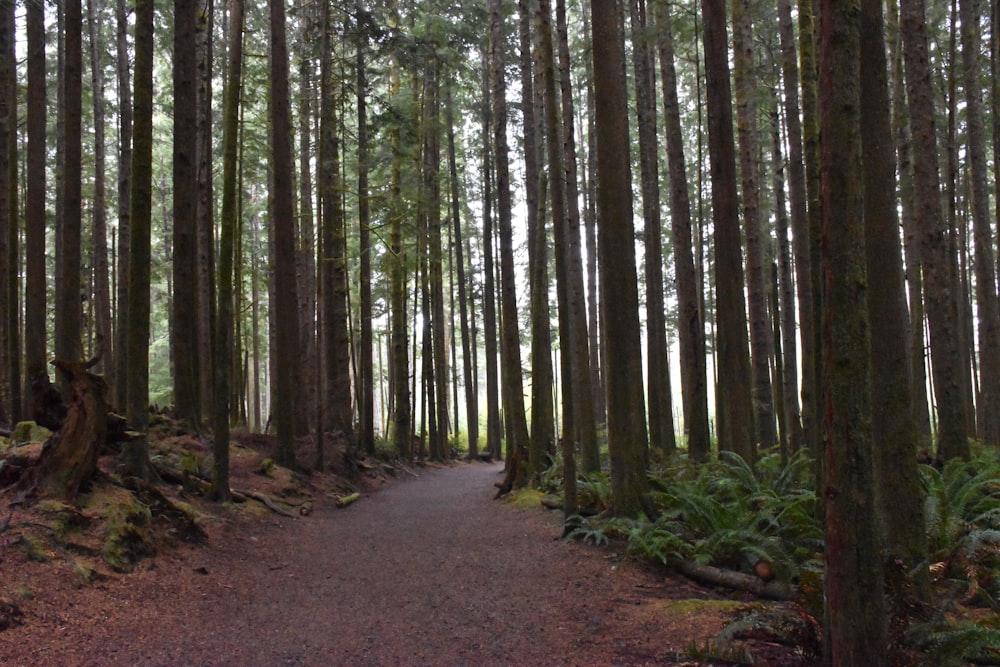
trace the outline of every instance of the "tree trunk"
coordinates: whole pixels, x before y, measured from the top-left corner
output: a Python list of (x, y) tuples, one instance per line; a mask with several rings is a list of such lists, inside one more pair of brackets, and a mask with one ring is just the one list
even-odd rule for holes
[[(357, 65), (358, 163), (358, 223), (359, 227), (361, 335), (359, 356), (360, 378), (359, 405), (359, 445), (366, 454), (374, 456), (375, 448), (373, 339), (372, 270), (372, 251), (369, 227), (370, 223), (368, 175), (369, 163), (367, 104), (368, 89), (367, 78), (367, 26), (358, 24)], [(357, 8), (360, 16), (362, 7), (359, 2)]]
[(598, 242), (607, 380), (608, 443), (611, 462), (612, 510), (620, 516), (636, 516), (646, 508), (648, 442), (643, 407), (640, 331), (632, 214), (631, 179), (625, 82), (623, 75), (624, 57), (616, 7), (613, 0), (592, 0), (591, 7), (597, 142), (598, 214)]
[(501, 353), (505, 417), (509, 425), (507, 436), (508, 455), (518, 447), (527, 446), (528, 434), (524, 405), (519, 326), (516, 296), (516, 277), (513, 252), (512, 204), (507, 137), (506, 85), (503, 48), (503, 25), (498, 0), (490, 0), (492, 103), (492, 141), (496, 173), (497, 211), (500, 251)]
[(915, 204), (915, 190), (913, 178), (912, 150), (903, 73), (902, 38), (898, 23), (898, 7), (893, 0), (889, 5), (889, 22), (895, 32), (892, 49), (892, 64), (893, 127), (899, 177), (899, 204), (903, 234), (904, 263), (910, 311), (908, 344), (910, 355), (908, 362), (911, 375), (911, 385), (914, 390), (912, 399), (914, 424), (917, 431), (917, 449), (929, 455), (933, 445), (931, 432), (930, 411), (927, 398), (926, 349), (924, 334), (924, 308), (919, 241), (914, 212)]
[(821, 85), (823, 180), (823, 271), (826, 278), (824, 346), (826, 353), (826, 379), (824, 427), (826, 474), (824, 485), (826, 531), (825, 609), (829, 625), (828, 646), (833, 665), (873, 667), (888, 664), (887, 619), (883, 591), (883, 563), (876, 524), (872, 467), (872, 414), (864, 234), (865, 198), (861, 147), (859, 7), (857, 0), (822, 0)]
[[(802, 398), (798, 438), (791, 441), (792, 449), (805, 445), (814, 446), (815, 429), (808, 425), (818, 418), (815, 401), (818, 394), (815, 357), (817, 353), (814, 326), (815, 321), (811, 261), (811, 232), (807, 204), (808, 198), (803, 146), (803, 124), (800, 117), (799, 98), (799, 72), (790, 0), (778, 0), (779, 36), (782, 54), (783, 110), (789, 148), (788, 161), (788, 190), (790, 210), (789, 219), (791, 226), (797, 301), (799, 316), (799, 348), (801, 352), (802, 384), (801, 394)], [(794, 368), (786, 354), (786, 372), (793, 372)], [(786, 386), (786, 401), (792, 388)], [(792, 303), (787, 307), (794, 314)]]
[(705, 350), (704, 318), (700, 305), (700, 291), (693, 256), (691, 213), (676, 77), (673, 35), (669, 13), (665, 5), (659, 4), (657, 17), (664, 114), (664, 131), (670, 180), (671, 224), (673, 238), (678, 307), (678, 327), (684, 419), (689, 456), (698, 463), (707, 461), (711, 448), (707, 392), (707, 374)]
[[(571, 325), (574, 332), (572, 361), (574, 368), (574, 382), (577, 387), (576, 398), (578, 402), (577, 420), (584, 473), (599, 472), (601, 464), (597, 427), (599, 403), (595, 401), (594, 377), (591, 367), (591, 345), (589, 333), (580, 230), (579, 193), (577, 177), (573, 94), (570, 75), (562, 75), (560, 79), (560, 97), (562, 112), (562, 149), (564, 153), (563, 163), (566, 185), (567, 249)], [(556, 0), (556, 18), (558, 41), (559, 66), (564, 73), (571, 70), (564, 0)]]
[(197, 0), (195, 34), (196, 56), (196, 166), (197, 196), (195, 205), (197, 276), (198, 354), (200, 414), (205, 417), (213, 414), (213, 365), (215, 312), (216, 308), (214, 213), (213, 174), (213, 113), (212, 104), (214, 0)]
[[(139, 0), (135, 6), (135, 42), (133, 136), (129, 225), (130, 251), (128, 256), (127, 359), (126, 415), (129, 425), (142, 434), (149, 424), (149, 355), (152, 191), (153, 113), (154, 0)], [(149, 479), (151, 472), (146, 439), (142, 437), (127, 441), (123, 447), (122, 458), (129, 475)]]
[(499, 2), (490, 2), (490, 43), (483, 88), (484, 103), (482, 136), (483, 152), (483, 246), (484, 268), (483, 323), (485, 344), (487, 400), (487, 450), (493, 458), (501, 458), (501, 447), (502, 429), (500, 420), (499, 371), (497, 364), (499, 331), (497, 321), (494, 255), (493, 176), (493, 153), (491, 149), (491, 141), (493, 120), (492, 101), (492, 73), (494, 66), (494, 41), (501, 39), (502, 33)]
[(993, 253), (984, 116), (982, 100), (985, 93), (980, 83), (979, 53), (981, 46), (981, 36), (978, 23), (981, 10), (976, 0), (960, 0), (962, 62), (966, 107), (968, 168), (971, 176), (972, 216), (974, 235), (977, 318), (979, 327), (981, 392), (978, 403), (978, 435), (988, 445), (1000, 445), (1000, 414), (996, 409), (1000, 396), (1000, 305), (998, 301), (996, 275)]
[(748, 0), (733, 0), (734, 87), (737, 122), (743, 220), (746, 233), (746, 272), (750, 330), (752, 390), (756, 443), (763, 447), (770, 447), (777, 443), (774, 402), (770, 371), (773, 346), (771, 316), (768, 311), (768, 288), (773, 252), (769, 246), (770, 234), (764, 230), (760, 208), (759, 146), (756, 96), (758, 85), (753, 73), (754, 65), (752, 19)]
[(63, 70), (64, 124), (62, 203), (62, 213), (56, 245), (55, 354), (57, 358), (70, 360), (82, 357), (81, 337), (82, 323), (81, 281), (81, 183), (82, 161), (81, 133), (82, 77), (82, 14), (80, 0), (70, 0), (63, 5), (65, 14), (65, 62)]
[(211, 495), (221, 503), (230, 499), (229, 474), (229, 454), (231, 377), (234, 358), (233, 347), (234, 298), (233, 271), (236, 233), (238, 225), (239, 201), (237, 186), (238, 149), (243, 50), (244, 8), (242, 0), (230, 0), (229, 12), (230, 34), (223, 116), (223, 184), (219, 247), (217, 308), (215, 327), (215, 356), (213, 370), (213, 389), (214, 475)]
[(643, 233), (647, 324), (647, 379), (649, 434), (651, 445), (668, 454), (676, 453), (676, 445), (670, 400), (669, 371), (667, 367), (667, 347), (664, 294), (662, 234), (656, 129), (656, 113), (654, 63), (651, 37), (648, 32), (645, 0), (631, 0), (629, 6), (637, 116), (640, 175), (644, 229)]
[(706, 64), (708, 113), (713, 212), (715, 226), (717, 347), (720, 372), (718, 386), (720, 410), (717, 414), (719, 449), (736, 452), (752, 465), (755, 456), (750, 363), (748, 351), (742, 256), (738, 206), (735, 157), (724, 2), (717, 0), (702, 0), (703, 32)]
[(909, 361), (908, 336), (909, 318), (896, 207), (895, 158), (892, 137), (884, 29), (881, 0), (861, 0), (860, 55), (863, 66), (860, 73), (861, 130), (864, 195), (864, 217), (868, 280), (867, 301), (871, 332), (872, 434), (877, 513), (884, 542), (886, 559), (899, 559), (914, 576), (921, 593), (927, 594), (928, 577), (922, 564), (927, 559), (923, 494), (916, 459), (916, 440)]
[(174, 363), (174, 400), (177, 417), (193, 429), (200, 428), (201, 412), (199, 354), (199, 320), (197, 282), (198, 273), (196, 204), (198, 191), (197, 172), (197, 88), (196, 72), (197, 66), (196, 36), (197, 0), (174, 0), (173, 87), (173, 271), (171, 346)]
[(291, 469), (297, 466), (294, 448), (295, 428), (295, 383), (299, 377), (299, 348), (300, 344), (296, 274), (296, 245), (293, 197), (290, 110), (285, 10), (283, 0), (270, 0), (270, 55), (271, 157), (273, 216), (271, 227), (274, 250), (273, 272), (276, 300), (272, 302), (271, 315), (275, 320), (275, 347), (271, 350), (274, 372), (271, 388), (271, 405), (278, 443), (276, 462)]
[(90, 38), (91, 79), (93, 88), (94, 140), (94, 171), (92, 212), (93, 218), (92, 241), (93, 250), (92, 264), (94, 291), (93, 299), (94, 321), (97, 339), (97, 348), (94, 353), (100, 356), (95, 371), (105, 376), (114, 377), (114, 360), (111, 304), (106, 197), (104, 91), (104, 81), (102, 57), (104, 42), (94, 10), (93, 0), (87, 2)]
[(13, 186), (16, 181), (15, 166), (17, 161), (16, 144), (16, 96), (11, 95), (16, 79), (15, 62), (12, 56), (15, 38), (14, 7), (12, 2), (0, 8), (0, 89), (3, 93), (0, 103), (0, 275), (4, 283), (0, 287), (0, 422), (15, 422), (20, 409), (19, 401), (15, 403), (15, 396), (20, 393), (20, 388), (15, 389), (16, 368), (19, 360), (14, 344), (17, 339), (17, 294), (15, 290), (19, 283), (17, 272), (17, 254), (11, 252), (11, 243), (16, 244), (18, 225), (16, 211), (16, 191)]
[[(39, 3), (27, 3), (25, 11), (27, 23), (28, 112), (26, 116), (27, 136), (27, 191), (25, 199), (25, 243), (26, 247), (25, 306), (25, 330), (31, 332), (46, 331), (47, 292), (45, 247), (47, 226), (45, 193), (46, 189), (46, 65), (44, 11)], [(26, 395), (30, 396), (30, 389), (35, 383), (48, 378), (46, 359), (46, 336), (28, 335), (25, 339), (26, 379)]]
[[(132, 147), (132, 125), (133, 121), (128, 38), (128, 0), (115, 0), (116, 23), (117, 83), (119, 119), (118, 150), (118, 177), (117, 288), (117, 314), (114, 348), (116, 352), (115, 367), (116, 373), (113, 402), (119, 409), (124, 410), (127, 402), (128, 366), (127, 352), (128, 342), (128, 270), (130, 245), (131, 177)], [(45, 372), (43, 358), (41, 361), (41, 372)]]
[(474, 377), (474, 355), (476, 351), (469, 320), (469, 286), (467, 282), (459, 194), (459, 182), (456, 158), (454, 108), (451, 82), (446, 87), (446, 105), (448, 136), (448, 155), (451, 190), (451, 212), (453, 227), (453, 239), (455, 254), (455, 267), (459, 306), (462, 348), (464, 393), (467, 423), (468, 454), (471, 459), (476, 459), (479, 453), (478, 436), (478, 393)]
[(942, 216), (939, 194), (940, 187), (932, 85), (929, 68), (927, 31), (924, 19), (924, 0), (902, 0), (900, 28), (903, 36), (903, 50), (906, 68), (906, 82), (913, 138), (914, 172), (917, 199), (914, 213), (919, 231), (922, 269), (925, 292), (925, 306), (929, 324), (934, 385), (938, 414), (938, 456), (943, 459), (969, 456), (968, 443), (966, 439), (966, 405), (961, 389), (962, 373), (958, 331), (958, 303), (953, 286), (957, 270), (954, 257), (948, 251), (948, 232)]
[(808, 281), (800, 281), (799, 291), (809, 289), (811, 296), (811, 320), (808, 327), (803, 326), (803, 336), (807, 330), (812, 334), (812, 345), (804, 345), (803, 365), (810, 368), (803, 371), (803, 428), (806, 442), (817, 461), (817, 479), (821, 479), (823, 461), (820, 450), (823, 408), (821, 395), (824, 384), (822, 339), (823, 287), (820, 265), (821, 261), (820, 239), (822, 234), (822, 216), (820, 196), (819, 110), (818, 105), (815, 21), (813, 6), (816, 0), (798, 0), (798, 36), (800, 68), (803, 161), (805, 165), (805, 190), (807, 205), (806, 213), (808, 234), (803, 234), (802, 242), (807, 243), (808, 261), (800, 261), (808, 270)]

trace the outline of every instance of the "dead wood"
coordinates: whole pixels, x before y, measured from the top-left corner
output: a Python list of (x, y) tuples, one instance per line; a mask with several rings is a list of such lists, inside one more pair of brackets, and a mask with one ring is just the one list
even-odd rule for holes
[(676, 570), (691, 579), (703, 583), (722, 586), (736, 590), (747, 591), (761, 598), (776, 600), (794, 600), (801, 597), (801, 590), (795, 585), (774, 580), (766, 581), (756, 576), (706, 565), (702, 565), (689, 561), (677, 561), (672, 564)]
[(24, 475), (19, 485), (20, 492), (26, 495), (37, 492), (67, 501), (72, 500), (93, 477), (99, 452), (106, 439), (108, 407), (106, 399), (107, 386), (102, 378), (87, 371), (94, 362), (57, 360), (52, 363), (71, 383), (72, 391), (66, 418), (59, 432), (50, 438), (43, 450), (37, 464)]
[(232, 489), (234, 500), (237, 494), (259, 501), (272, 511), (280, 515), (292, 518), (298, 518), (298, 515), (280, 507), (269, 497), (263, 494), (253, 491)]

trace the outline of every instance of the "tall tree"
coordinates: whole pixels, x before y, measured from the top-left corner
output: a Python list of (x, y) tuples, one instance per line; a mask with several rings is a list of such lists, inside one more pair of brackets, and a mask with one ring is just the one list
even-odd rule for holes
[(647, 26), (646, 0), (631, 0), (629, 7), (636, 102), (641, 192), (642, 196), (647, 332), (647, 381), (649, 432), (651, 444), (669, 454), (676, 452), (670, 389), (670, 375), (667, 365), (666, 309), (664, 303), (663, 250), (656, 124), (655, 74), (652, 36)]
[(195, 88), (196, 92), (195, 159), (197, 197), (195, 201), (196, 293), (198, 373), (200, 408), (200, 415), (207, 417), (213, 414), (214, 352), (214, 333), (216, 304), (214, 215), (213, 170), (213, 92), (212, 83), (214, 66), (213, 57), (214, 0), (197, 0), (195, 24)]
[(979, 360), (981, 393), (978, 403), (978, 434), (987, 444), (1000, 445), (1000, 415), (995, 408), (1000, 398), (1000, 302), (998, 298), (990, 210), (989, 169), (986, 152), (986, 139), (983, 100), (985, 93), (981, 84), (980, 71), (981, 32), (979, 28), (979, 18), (982, 14), (980, 3), (975, 0), (960, 0), (962, 71), (966, 108), (968, 169), (971, 181), (971, 208), (974, 237), (975, 284), (980, 351)]
[(20, 392), (18, 340), (18, 307), (17, 303), (18, 269), (17, 241), (18, 235), (16, 176), (17, 153), (16, 148), (16, 95), (12, 95), (16, 79), (14, 52), (15, 26), (13, 2), (0, 8), (0, 88), (3, 92), (3, 98), (0, 102), (0, 275), (3, 279), (0, 297), (0, 420), (17, 420), (20, 409)]
[(82, 154), (81, 138), (82, 114), (82, 10), (80, 0), (71, 0), (63, 5), (65, 16), (65, 60), (63, 70), (64, 117), (62, 203), (62, 220), (57, 222), (56, 263), (55, 358), (69, 361), (79, 360), (82, 354), (81, 255), (81, 228), (82, 206), (81, 192)]
[(108, 234), (106, 192), (106, 174), (104, 65), (103, 60), (104, 42), (93, 0), (88, 0), (87, 5), (89, 31), (94, 133), (93, 157), (94, 161), (92, 244), (93, 316), (101, 357), (95, 369), (106, 376), (114, 376), (114, 361), (109, 260), (108, 253)]
[[(790, 0), (778, 0), (779, 32), (781, 55), (783, 114), (787, 134), (788, 156), (787, 186), (795, 277), (798, 287), (795, 291), (797, 308), (799, 313), (799, 347), (802, 366), (802, 398), (801, 427), (798, 438), (792, 438), (790, 444), (794, 450), (805, 443), (807, 429), (804, 422), (816, 419), (815, 409), (816, 383), (815, 364), (814, 307), (811, 275), (810, 232), (807, 204), (806, 174), (803, 147), (803, 127), (799, 105), (799, 70)], [(787, 311), (794, 313), (794, 308)]]
[(900, 343), (909, 340), (909, 319), (898, 220), (895, 175), (895, 151), (892, 135), (885, 35), (881, 0), (861, 0), (860, 43), (860, 98), (862, 157), (864, 188), (864, 228), (868, 283), (867, 300), (871, 334), (871, 377), (872, 433), (874, 472), (877, 482), (876, 507), (887, 558), (899, 559), (923, 587), (927, 583), (926, 568), (920, 566), (926, 559), (924, 504), (916, 458), (917, 433), (914, 421), (913, 398), (908, 345)]
[(177, 416), (191, 428), (199, 429), (201, 418), (197, 286), (197, 245), (196, 204), (198, 188), (197, 155), (197, 83), (196, 16), (198, 8), (198, 0), (174, 0), (173, 80), (173, 236), (172, 240), (173, 274), (171, 345), (174, 368), (174, 399)]
[(702, 0), (703, 32), (707, 86), (709, 145), (711, 167), (712, 205), (715, 230), (715, 264), (718, 366), (725, 371), (719, 373), (718, 390), (719, 395), (718, 430), (719, 448), (737, 453), (750, 463), (755, 459), (754, 431), (751, 390), (751, 373), (748, 349), (742, 256), (737, 190), (735, 153), (726, 31), (726, 14), (724, 0)]
[(571, 60), (569, 50), (565, 0), (555, 0), (559, 68), (563, 74), (559, 77), (560, 87), (563, 163), (566, 184), (567, 254), (571, 323), (574, 332), (572, 361), (579, 395), (578, 424), (583, 470), (588, 473), (600, 470), (600, 446), (597, 433), (597, 421), (603, 418), (603, 412), (598, 406), (602, 403), (595, 398), (595, 380), (592, 368), (590, 325), (588, 320), (580, 228), (579, 192), (575, 132), (574, 94), (571, 78)]
[(761, 216), (761, 187), (758, 163), (760, 156), (756, 95), (758, 83), (754, 74), (754, 59), (753, 22), (749, 0), (732, 0), (734, 69), (733, 74), (737, 125), (742, 207), (746, 241), (746, 272), (750, 333), (752, 394), (756, 440), (762, 447), (770, 447), (777, 443), (773, 394), (771, 379), (771, 360), (773, 345), (771, 319), (768, 309), (768, 291), (772, 252), (769, 247), (770, 235), (764, 231)]
[(132, 134), (132, 103), (128, 35), (129, 24), (127, 0), (115, 0), (118, 110), (118, 160), (117, 183), (118, 200), (116, 320), (115, 327), (116, 371), (114, 403), (121, 409), (125, 408), (127, 398), (128, 296), (128, 264), (130, 240)]
[[(153, 119), (154, 0), (138, 0), (135, 5), (135, 49), (131, 179), (129, 224), (130, 250), (129, 254), (126, 357), (128, 365), (126, 396), (126, 416), (130, 425), (141, 434), (147, 429), (149, 420), (149, 361), (152, 189)], [(122, 457), (129, 474), (146, 479), (151, 475), (146, 438), (141, 437), (128, 440), (123, 447)]]
[(829, 626), (829, 649), (833, 665), (877, 666), (887, 664), (887, 619), (883, 591), (883, 565), (875, 516), (872, 458), (870, 348), (866, 298), (864, 172), (862, 161), (859, 16), (859, 0), (821, 0), (821, 74), (823, 213), (823, 270), (826, 280), (824, 341), (827, 384), (824, 401), (826, 536), (825, 604)]
[[(410, 427), (411, 401), (409, 389), (408, 334), (406, 323), (406, 274), (402, 235), (401, 166), (401, 130), (396, 124), (390, 128), (390, 140), (392, 151), (390, 170), (390, 254), (389, 265), (391, 329), (391, 366), (393, 394), (393, 439), (396, 452), (406, 460), (411, 456), (412, 434)], [(399, 93), (400, 66), (394, 53), (391, 66), (389, 88), (390, 98), (395, 106)], [(323, 40), (329, 40), (328, 32), (325, 28)]]
[(906, 84), (913, 140), (913, 165), (917, 199), (914, 213), (920, 236), (921, 267), (925, 290), (925, 305), (929, 328), (934, 392), (937, 399), (938, 425), (938, 456), (944, 459), (969, 456), (966, 436), (966, 407), (961, 387), (962, 370), (958, 331), (958, 305), (954, 282), (957, 276), (956, 260), (949, 250), (949, 233), (941, 212), (939, 171), (934, 113), (934, 96), (928, 52), (928, 42), (924, 0), (901, 0), (900, 29), (902, 34)]
[(456, 155), (454, 101), (450, 79), (446, 85), (446, 105), (448, 136), (448, 154), (451, 190), (451, 212), (455, 253), (455, 266), (459, 305), (462, 347), (463, 371), (467, 425), (468, 451), (470, 459), (478, 458), (478, 420), (478, 392), (474, 377), (474, 342), (469, 321), (469, 286), (467, 281), (460, 204), (459, 182)]
[(491, 37), (490, 46), (492, 125), (492, 144), (496, 175), (497, 221), (499, 235), (500, 257), (501, 353), (504, 414), (509, 426), (507, 435), (508, 453), (528, 444), (528, 434), (524, 403), (518, 313), (516, 295), (516, 272), (514, 262), (512, 220), (512, 202), (507, 135), (507, 116), (503, 21), (498, 0), (489, 0)]
[(270, 303), (271, 317), (275, 319), (275, 348), (271, 350), (273, 374), (271, 406), (278, 442), (277, 462), (292, 469), (297, 465), (294, 448), (295, 426), (295, 383), (298, 377), (299, 329), (296, 275), (295, 228), (293, 198), (288, 51), (284, 0), (269, 0), (270, 34), (270, 72), (271, 153), (270, 160), (273, 216), (271, 226), (274, 259), (273, 274), (276, 300)]
[(368, 456), (375, 454), (375, 418), (373, 347), (372, 265), (372, 248), (370, 240), (369, 188), (368, 181), (369, 159), (367, 105), (368, 88), (367, 75), (368, 26), (361, 22), (367, 15), (359, 2), (355, 9), (358, 15), (357, 22), (356, 68), (357, 86), (358, 216), (360, 264), (360, 288), (361, 330), (359, 356), (360, 389), (359, 395), (359, 445)]
[(237, 180), (240, 103), (242, 87), (243, 56), (244, 8), (242, 0), (229, 0), (229, 42), (223, 115), (223, 184), (218, 266), (218, 287), (215, 332), (215, 357), (213, 367), (213, 395), (214, 471), (212, 495), (217, 501), (226, 502), (230, 499), (229, 476), (230, 400), (233, 359), (233, 325), (234, 321), (233, 274), (234, 254), (239, 208)]
[(616, 514), (636, 517), (645, 507), (647, 452), (648, 442), (643, 407), (644, 403), (641, 379), (641, 348), (632, 210), (631, 181), (625, 82), (622, 74), (625, 63), (615, 0), (591, 0), (592, 33), (597, 141), (597, 166), (598, 242), (601, 288), (602, 317), (606, 352), (608, 443), (611, 462), (612, 506)]
[[(46, 121), (47, 117), (46, 98), (46, 63), (44, 9), (40, 3), (26, 3), (27, 38), (27, 73), (28, 77), (27, 96), (27, 190), (25, 200), (25, 330), (31, 332), (45, 331), (47, 297), (45, 264), (46, 216)], [(46, 354), (46, 336), (30, 335), (25, 337), (26, 383), (28, 388), (48, 378)]]
[(493, 153), (491, 146), (493, 108), (492, 97), (493, 40), (501, 38), (502, 29), (494, 25), (500, 21), (500, 3), (489, 2), (490, 28), (489, 47), (484, 55), (483, 114), (482, 142), (483, 150), (483, 229), (482, 233), (484, 267), (483, 322), (485, 342), (487, 407), (487, 435), (486, 448), (493, 458), (501, 457), (501, 438), (499, 386), (499, 370), (497, 364), (498, 345), (494, 259), (494, 234), (495, 224), (493, 210), (494, 195), (493, 180)]
[(667, 3), (658, 3), (657, 8), (657, 28), (664, 112), (664, 130), (670, 186), (671, 222), (678, 305), (678, 327), (684, 419), (689, 456), (697, 462), (707, 461), (711, 447), (709, 425), (704, 319), (701, 309), (698, 279), (693, 256), (691, 209), (678, 95), (673, 32)]
[[(338, 114), (336, 67), (332, 39), (335, 28), (329, 8), (324, 8), (321, 51), (320, 136), (319, 188), (322, 234), (322, 261), (320, 265), (323, 301), (321, 308), (321, 335), (326, 337), (322, 345), (326, 358), (324, 362), (326, 389), (326, 422), (331, 431), (341, 431), (353, 448), (355, 441), (351, 398), (348, 284), (345, 214), (342, 195), (343, 185), (340, 158), (340, 125)], [(294, 252), (294, 243), (289, 251)]]

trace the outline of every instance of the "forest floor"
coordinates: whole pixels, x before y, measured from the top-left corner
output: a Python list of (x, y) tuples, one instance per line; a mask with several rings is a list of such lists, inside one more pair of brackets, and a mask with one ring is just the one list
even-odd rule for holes
[[(258, 437), (233, 446), (233, 487), (272, 498), (282, 515), (253, 500), (221, 507), (179, 487), (159, 487), (199, 519), (196, 534), (160, 520), (154, 499), (147, 522), (156, 539), (141, 537), (128, 548), (135, 564), (114, 569), (104, 559), (113, 503), (97, 496), (115, 495), (111, 456), (102, 457), (102, 471), (92, 489), (71, 508), (57, 504), (14, 505), (0, 529), (0, 661), (5, 665), (240, 665), (718, 665), (735, 663), (707, 659), (700, 649), (712, 643), (726, 624), (764, 603), (746, 595), (707, 588), (626, 557), (617, 549), (561, 541), (561, 516), (532, 503), (493, 499), (503, 465), (478, 463), (409, 467), (330, 456), (339, 474), (302, 476), (261, 464), (268, 444)], [(746, 640), (755, 665), (810, 665), (798, 650), (762, 640)], [(358, 501), (339, 509), (335, 501), (356, 490), (362, 493)], [(157, 456), (182, 462), (185, 452), (168, 448)], [(191, 438), (175, 438), (189, 454), (200, 445)], [(8, 489), (0, 501), (13, 502)]]

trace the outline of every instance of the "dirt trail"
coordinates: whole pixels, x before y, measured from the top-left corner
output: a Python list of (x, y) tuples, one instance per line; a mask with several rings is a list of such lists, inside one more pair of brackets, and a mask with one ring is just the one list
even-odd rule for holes
[(58, 610), (0, 634), (0, 663), (6, 641), (39, 645), (22, 664), (85, 665), (547, 665), (676, 664), (671, 656), (719, 630), (719, 624), (693, 628), (681, 617), (664, 612), (670, 600), (716, 596), (685, 582), (666, 580), (634, 564), (620, 562), (610, 551), (559, 541), (559, 516), (492, 500), (500, 466), (473, 464), (423, 472), (420, 479), (401, 480), (341, 511), (326, 505), (304, 519), (273, 518), (251, 534), (229, 534), (224, 541), (185, 559), (161, 557), (141, 572), (96, 584), (110, 602), (105, 606)]

